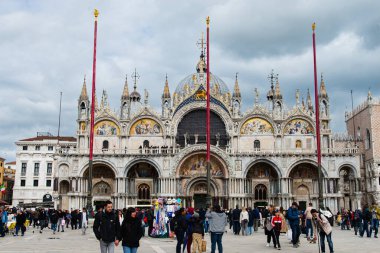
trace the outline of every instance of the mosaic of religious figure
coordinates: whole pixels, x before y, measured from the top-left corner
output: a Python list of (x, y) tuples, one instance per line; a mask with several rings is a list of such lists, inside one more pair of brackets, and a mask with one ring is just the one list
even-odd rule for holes
[(259, 163), (250, 168), (250, 169), (247, 175), (247, 178), (266, 179), (272, 178), (276, 178), (277, 177), (277, 173), (275, 171), (270, 165), (263, 163)]
[(318, 177), (318, 173), (316, 168), (313, 166), (312, 165), (308, 166), (300, 166), (300, 165), (296, 167), (291, 171), (290, 176), (292, 178), (298, 178), (296, 179), (305, 178), (316, 178)]
[(313, 134), (313, 127), (307, 121), (300, 119), (294, 119), (287, 124), (284, 129), (284, 134)]
[(145, 118), (146, 119), (143, 119), (139, 120), (132, 125), (130, 132), (131, 135), (158, 135), (162, 133), (162, 130), (160, 125), (155, 121), (154, 120)]
[[(207, 174), (206, 161), (206, 155), (200, 154), (196, 154), (186, 159), (181, 166), (180, 173), (181, 176), (190, 176), (201, 175), (205, 175)], [(223, 175), (222, 165), (215, 158), (211, 157), (211, 175), (216, 177), (220, 176), (224, 176)]]
[(263, 119), (259, 118), (251, 118), (245, 122), (241, 128), (241, 134), (247, 134), (245, 135), (256, 134), (273, 134), (274, 132), (272, 125), (267, 121)]
[(101, 121), (96, 124), (94, 128), (95, 130), (96, 135), (107, 136), (111, 136), (118, 135), (119, 133), (119, 129), (117, 125), (114, 122), (110, 121)]

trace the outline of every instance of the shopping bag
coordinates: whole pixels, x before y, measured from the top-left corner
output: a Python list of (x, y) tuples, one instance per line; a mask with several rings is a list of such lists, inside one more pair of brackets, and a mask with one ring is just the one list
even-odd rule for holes
[(287, 232), (287, 238), (288, 240), (292, 240), (292, 231), (290, 228)]
[(63, 227), (65, 224), (65, 220), (63, 218), (61, 224)]
[(206, 252), (207, 244), (208, 243), (204, 240), (202, 240), (202, 252)]

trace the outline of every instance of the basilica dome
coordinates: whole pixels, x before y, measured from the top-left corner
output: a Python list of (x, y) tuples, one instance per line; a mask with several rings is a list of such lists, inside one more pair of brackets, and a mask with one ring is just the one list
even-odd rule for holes
[[(206, 80), (207, 76), (206, 71), (206, 66), (204, 60), (203, 54), (202, 54), (196, 66), (196, 73), (189, 75), (179, 82), (176, 88), (175, 93), (177, 95), (184, 95), (196, 91), (201, 84), (205, 90), (206, 88)], [(225, 95), (230, 93), (228, 88), (224, 81), (217, 76), (210, 73), (210, 88), (211, 94), (216, 94)]]
[[(195, 73), (188, 76), (181, 81), (179, 83), (176, 88), (175, 93), (178, 94), (186, 94), (188, 89), (189, 90), (196, 90), (201, 84), (206, 90), (206, 73)], [(219, 90), (220, 94), (225, 95), (223, 94), (229, 93), (229, 90), (227, 86), (222, 79), (221, 79), (217, 76), (210, 73), (210, 89), (214, 91), (215, 90)]]

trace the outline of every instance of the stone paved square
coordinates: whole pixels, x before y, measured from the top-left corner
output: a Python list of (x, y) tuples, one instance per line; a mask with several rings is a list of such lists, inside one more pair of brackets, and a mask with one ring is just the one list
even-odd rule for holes
[[(60, 232), (53, 235), (51, 231), (45, 229), (42, 235), (37, 230), (30, 227), (27, 231), (24, 237), (18, 236), (19, 237), (8, 236), (4, 238), (0, 238), (0, 253), (57, 253), (64, 252), (77, 253), (75, 252), (85, 253), (100, 252), (97, 241), (91, 229), (87, 231), (86, 235), (82, 236), (80, 230), (75, 230), (67, 229), (64, 233)], [(357, 253), (358, 251), (366, 253), (372, 253), (379, 252), (379, 239), (371, 238), (362, 238), (355, 236), (353, 230), (349, 231), (342, 231), (338, 228), (334, 228), (333, 235), (333, 240), (335, 253), (343, 252), (346, 253)], [(254, 233), (252, 236), (245, 237), (241, 236), (234, 236), (230, 230), (223, 237), (224, 253), (259, 252), (278, 252), (272, 247), (266, 247), (266, 237), (263, 230), (259, 229), (258, 233)], [(170, 253), (175, 252), (176, 240), (172, 239), (157, 239), (145, 237), (140, 241), (141, 245), (137, 253)], [(280, 241), (282, 248), (281, 252), (317, 253), (318, 249), (317, 244), (309, 244), (301, 234), (301, 246), (297, 249), (293, 249), (285, 235), (282, 235)], [(207, 243), (207, 253), (210, 253), (210, 240), (209, 236), (205, 236)], [(115, 253), (123, 253), (121, 246), (116, 248)]]

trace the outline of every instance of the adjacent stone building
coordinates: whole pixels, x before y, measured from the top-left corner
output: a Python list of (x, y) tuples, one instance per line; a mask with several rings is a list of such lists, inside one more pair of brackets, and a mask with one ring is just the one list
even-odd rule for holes
[(363, 204), (367, 204), (371, 205), (376, 203), (380, 205), (380, 175), (379, 177), (380, 169), (380, 100), (373, 97), (370, 91), (365, 102), (364, 102), (351, 112), (346, 112), (346, 123), (349, 135), (354, 137), (351, 142), (351, 145), (355, 145), (360, 148), (361, 160), (361, 187), (363, 194), (363, 198), (362, 200)]

